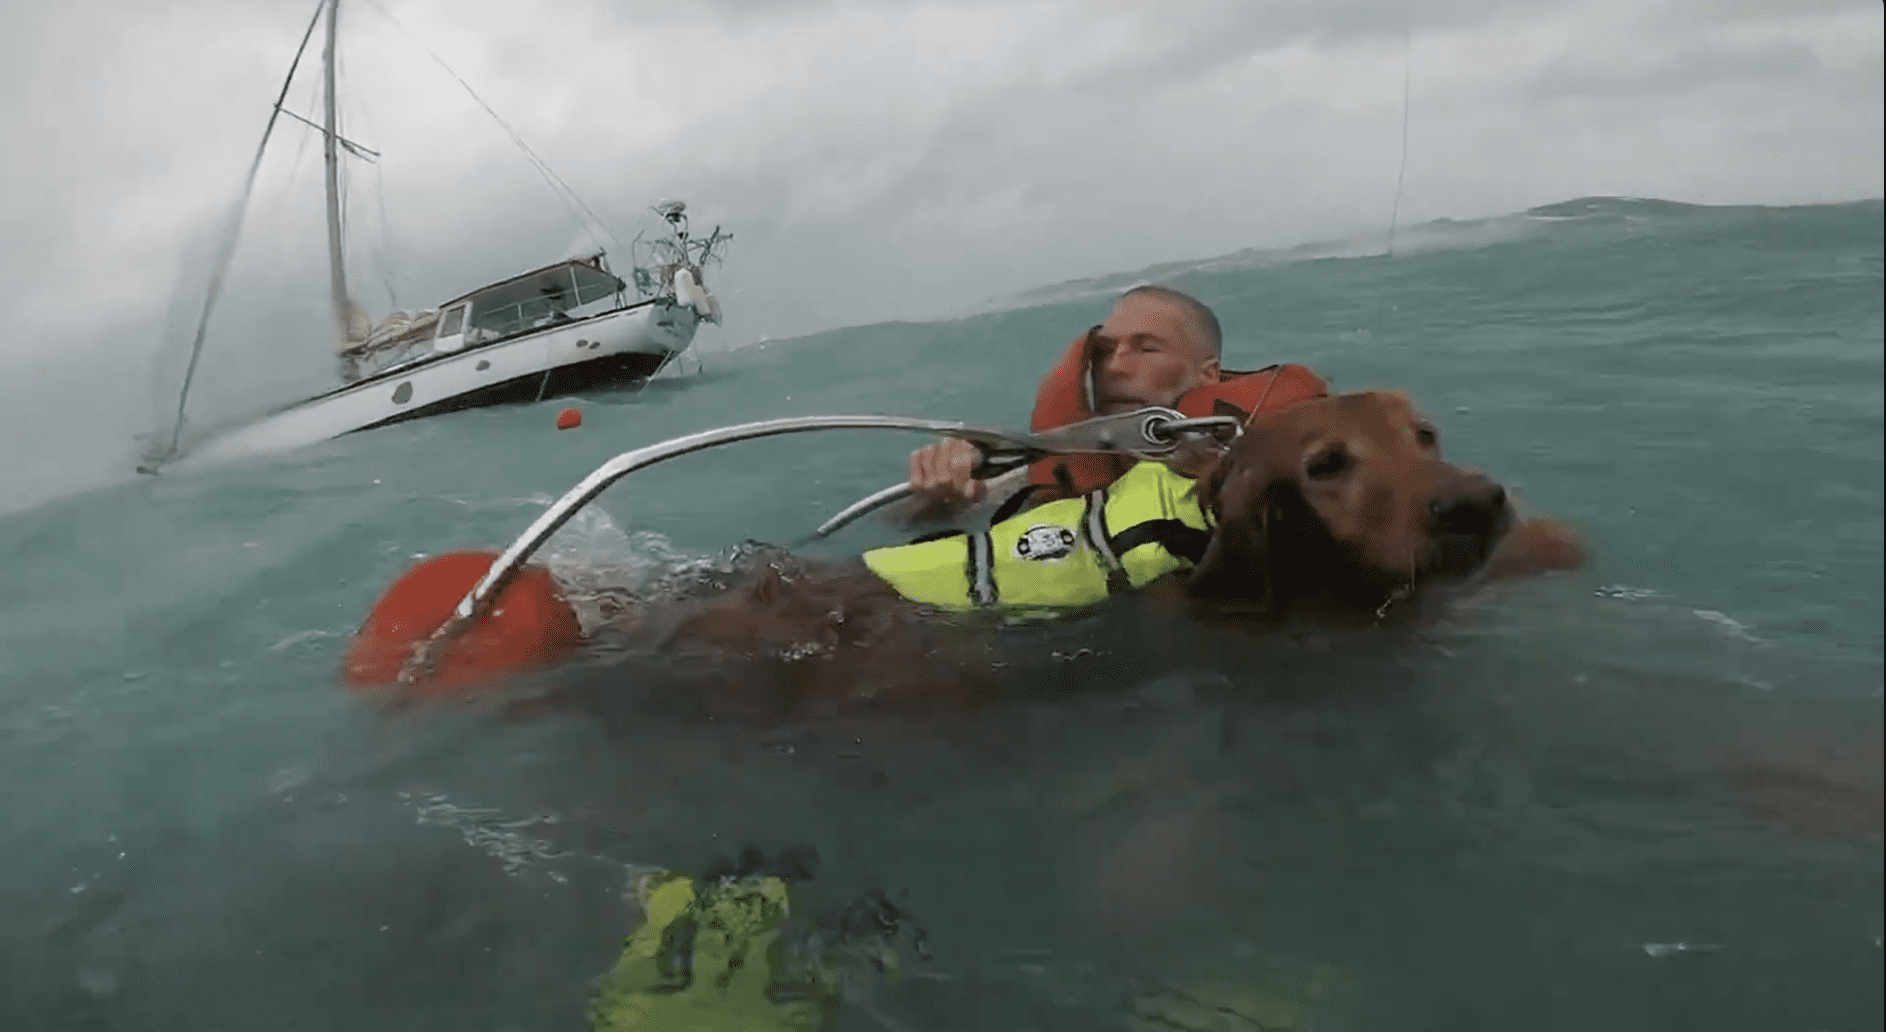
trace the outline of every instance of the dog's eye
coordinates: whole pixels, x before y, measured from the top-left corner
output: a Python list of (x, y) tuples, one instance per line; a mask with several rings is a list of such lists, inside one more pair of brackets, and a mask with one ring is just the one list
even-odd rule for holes
[(1421, 426), (1416, 428), (1415, 434), (1418, 444), (1424, 448), (1432, 448), (1438, 444), (1439, 434), (1431, 427)]
[(1319, 480), (1332, 478), (1346, 471), (1352, 463), (1352, 459), (1345, 451), (1338, 447), (1321, 452), (1305, 464), (1305, 472), (1308, 477)]

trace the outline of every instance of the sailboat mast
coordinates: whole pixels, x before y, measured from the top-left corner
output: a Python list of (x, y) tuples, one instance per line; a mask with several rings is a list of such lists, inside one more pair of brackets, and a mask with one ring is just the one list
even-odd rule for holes
[(328, 0), (325, 64), (325, 122), (324, 145), (326, 206), (332, 297), (335, 317), (342, 345), (347, 343), (350, 323), (348, 298), (343, 261), (338, 183), (339, 165), (336, 95), (336, 44), (339, 0)]

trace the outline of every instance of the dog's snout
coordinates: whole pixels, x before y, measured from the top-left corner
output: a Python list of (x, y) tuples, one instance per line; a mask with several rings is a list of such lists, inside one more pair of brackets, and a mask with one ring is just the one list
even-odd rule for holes
[(1428, 509), (1441, 528), (1451, 533), (1470, 534), (1484, 533), (1495, 527), (1504, 514), (1507, 500), (1504, 487), (1482, 476), (1474, 475), (1465, 478), (1452, 489), (1440, 493), (1429, 500)]

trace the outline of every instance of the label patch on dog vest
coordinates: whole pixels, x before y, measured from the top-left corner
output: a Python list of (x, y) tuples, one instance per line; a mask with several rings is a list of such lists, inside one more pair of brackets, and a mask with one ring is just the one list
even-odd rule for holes
[(1053, 524), (1037, 524), (1028, 528), (1014, 543), (1013, 552), (1017, 558), (1034, 561), (1049, 561), (1060, 560), (1073, 552), (1077, 536), (1071, 529)]

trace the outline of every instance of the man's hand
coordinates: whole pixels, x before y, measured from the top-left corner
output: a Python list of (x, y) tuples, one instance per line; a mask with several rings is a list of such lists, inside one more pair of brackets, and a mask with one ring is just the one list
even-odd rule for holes
[(974, 445), (958, 438), (944, 438), (913, 452), (910, 457), (908, 481), (916, 498), (931, 504), (943, 504), (954, 508), (982, 501), (987, 489), (985, 483), (972, 477), (972, 472), (981, 460), (980, 450)]

